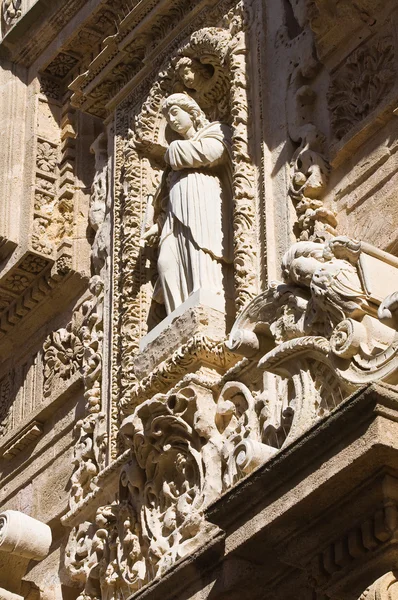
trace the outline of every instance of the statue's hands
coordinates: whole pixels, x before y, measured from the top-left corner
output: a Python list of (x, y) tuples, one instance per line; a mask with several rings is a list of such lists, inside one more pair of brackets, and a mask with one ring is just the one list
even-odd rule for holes
[(146, 245), (150, 246), (154, 246), (159, 242), (160, 234), (160, 228), (158, 223), (153, 224), (148, 231), (144, 233), (140, 241), (140, 245), (143, 247)]

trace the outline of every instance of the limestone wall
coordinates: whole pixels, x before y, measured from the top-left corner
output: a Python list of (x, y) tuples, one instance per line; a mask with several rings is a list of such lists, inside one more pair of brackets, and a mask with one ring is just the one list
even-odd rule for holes
[(18, 511), (51, 528), (51, 548), (28, 559), (0, 540), (0, 597), (36, 600), (110, 600), (160, 598), (320, 597), (343, 600), (396, 594), (396, 427), (398, 258), (396, 185), (397, 9), (393, 1), (305, 0), (140, 0), (69, 0), (62, 2), (3, 0), (0, 51), (0, 166), (0, 511)]

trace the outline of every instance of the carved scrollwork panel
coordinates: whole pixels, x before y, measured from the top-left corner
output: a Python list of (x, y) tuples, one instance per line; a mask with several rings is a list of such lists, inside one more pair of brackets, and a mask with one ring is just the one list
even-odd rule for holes
[[(393, 291), (398, 285), (396, 260), (367, 245), (342, 237), (335, 237), (326, 242), (298, 242), (289, 249), (282, 261), (285, 283), (273, 285), (248, 305), (233, 327), (228, 345), (232, 350), (258, 361), (258, 367), (266, 372), (274, 373), (290, 382), (279, 409), (279, 416), (270, 429), (271, 434), (283, 430), (285, 434), (284, 444), (297, 437), (318, 419), (326, 415), (345, 399), (349, 394), (362, 385), (376, 381), (395, 383), (397, 370), (396, 295)], [(389, 273), (388, 278), (381, 278), (380, 273)]]

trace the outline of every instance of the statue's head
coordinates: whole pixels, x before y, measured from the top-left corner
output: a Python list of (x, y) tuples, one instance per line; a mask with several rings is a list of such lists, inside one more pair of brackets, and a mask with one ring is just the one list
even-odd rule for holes
[(171, 128), (183, 137), (192, 129), (196, 131), (202, 128), (209, 123), (204, 113), (197, 103), (191, 97), (184, 93), (177, 93), (169, 96), (164, 102), (162, 110)]
[(175, 65), (175, 69), (179, 77), (187, 88), (196, 91), (200, 90), (208, 84), (214, 73), (214, 69), (209, 65), (202, 64), (199, 60), (183, 56), (176, 61)]
[(324, 252), (325, 248), (325, 244), (308, 241), (303, 241), (293, 244), (285, 254), (282, 260), (282, 269), (284, 280), (288, 282), (293, 282), (300, 285), (309, 286), (315, 271), (321, 267), (321, 263), (325, 262)]

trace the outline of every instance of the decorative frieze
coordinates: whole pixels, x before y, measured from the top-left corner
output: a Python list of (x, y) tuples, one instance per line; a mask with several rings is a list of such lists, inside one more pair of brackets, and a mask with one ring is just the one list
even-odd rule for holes
[(375, 38), (356, 49), (333, 74), (328, 94), (328, 101), (331, 114), (331, 123), (335, 137), (340, 140), (354, 127), (369, 116), (380, 105), (385, 102), (393, 88), (396, 80), (396, 52), (393, 38), (388, 36), (383, 38)]
[(19, 262), (0, 278), (0, 339), (8, 332), (10, 328), (16, 324), (41, 302), (46, 293), (54, 287), (55, 281), (51, 275), (51, 262), (45, 258), (32, 252), (27, 252)]

